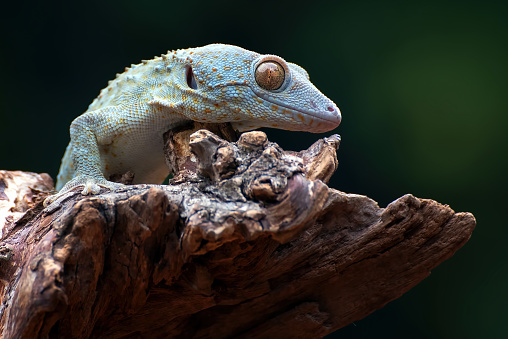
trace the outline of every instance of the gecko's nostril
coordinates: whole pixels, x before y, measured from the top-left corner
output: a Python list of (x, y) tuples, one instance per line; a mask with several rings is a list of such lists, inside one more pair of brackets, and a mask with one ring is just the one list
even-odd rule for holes
[(336, 110), (335, 109), (333, 106), (329, 106), (327, 107), (328, 111), (332, 112)]

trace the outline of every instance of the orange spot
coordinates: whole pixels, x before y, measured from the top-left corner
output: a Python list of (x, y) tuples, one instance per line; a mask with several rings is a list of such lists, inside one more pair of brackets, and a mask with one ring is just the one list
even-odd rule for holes
[(218, 103), (214, 103), (214, 105), (216, 108), (220, 108), (220, 105)]
[(298, 113), (297, 116), (302, 122), (305, 122), (305, 120), (304, 116), (300, 113)]
[(106, 171), (107, 170), (109, 170), (109, 166), (107, 163), (105, 166)]
[(280, 108), (276, 105), (271, 105), (271, 109), (275, 111), (276, 111)]
[(117, 157), (117, 154), (116, 154), (112, 152), (111, 153), (113, 157)]
[(203, 111), (206, 113), (211, 113), (211, 110), (208, 108), (207, 108)]
[(226, 71), (231, 70), (231, 67), (227, 66), (224, 66), (224, 70)]
[(272, 124), (271, 126), (275, 128), (278, 128), (279, 125), (277, 124)]

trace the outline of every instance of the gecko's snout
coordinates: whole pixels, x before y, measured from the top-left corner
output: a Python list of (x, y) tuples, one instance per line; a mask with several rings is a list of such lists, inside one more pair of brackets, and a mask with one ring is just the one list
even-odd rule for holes
[(327, 132), (333, 130), (338, 127), (341, 122), (341, 113), (337, 106), (333, 102), (325, 106), (323, 106), (322, 110), (313, 113), (311, 116), (319, 119), (316, 121), (311, 120), (310, 126), (313, 128), (310, 131), (317, 133), (322, 133)]
[(329, 124), (335, 126), (332, 128), (336, 128), (341, 122), (342, 116), (341, 118), (341, 113), (339, 109), (335, 104), (332, 104), (327, 107), (327, 110), (329, 113), (327, 117), (327, 119), (331, 123)]

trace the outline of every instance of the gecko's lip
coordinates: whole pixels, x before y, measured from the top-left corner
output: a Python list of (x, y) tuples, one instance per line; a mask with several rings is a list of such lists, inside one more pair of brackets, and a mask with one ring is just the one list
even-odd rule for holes
[(331, 101), (328, 105), (326, 111), (314, 111), (306, 109), (292, 107), (272, 97), (265, 95), (262, 93), (257, 93), (260, 97), (268, 102), (272, 103), (290, 110), (295, 111), (319, 120), (325, 123), (331, 127), (330, 129), (336, 128), (340, 124), (341, 120), (341, 113), (337, 106)]

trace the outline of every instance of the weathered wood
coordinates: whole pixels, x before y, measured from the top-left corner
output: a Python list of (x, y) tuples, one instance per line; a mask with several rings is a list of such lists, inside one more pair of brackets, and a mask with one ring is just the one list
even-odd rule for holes
[[(0, 330), (3, 338), (32, 338), (41, 337), (70, 338), (104, 337), (249, 338), (284, 337), (300, 338), (321, 337), (365, 316), (406, 292), (427, 276), (433, 268), (448, 258), (468, 240), (476, 223), (471, 213), (456, 213), (449, 207), (431, 200), (405, 195), (383, 209), (367, 197), (338, 191), (325, 184), (337, 167), (336, 151), (341, 137), (335, 136), (318, 141), (305, 152), (285, 152), (260, 132), (244, 133), (236, 143), (228, 142), (205, 130), (190, 135), (190, 153), (186, 150), (188, 138), (179, 133), (166, 135), (166, 154), (176, 151), (180, 160), (173, 168), (177, 173), (171, 185), (137, 185), (91, 197), (83, 197), (77, 193), (62, 202), (60, 208), (42, 211), (40, 202), (52, 187), (46, 175), (26, 185), (5, 179), (16, 172), (0, 171), (0, 198), (11, 204), (9, 209), (23, 211), (6, 223), (0, 245), (0, 274), (1, 288)], [(37, 186), (29, 199), (14, 199), (23, 188)], [(30, 212), (19, 218), (31, 206)], [(180, 133), (189, 134), (185, 127)]]

